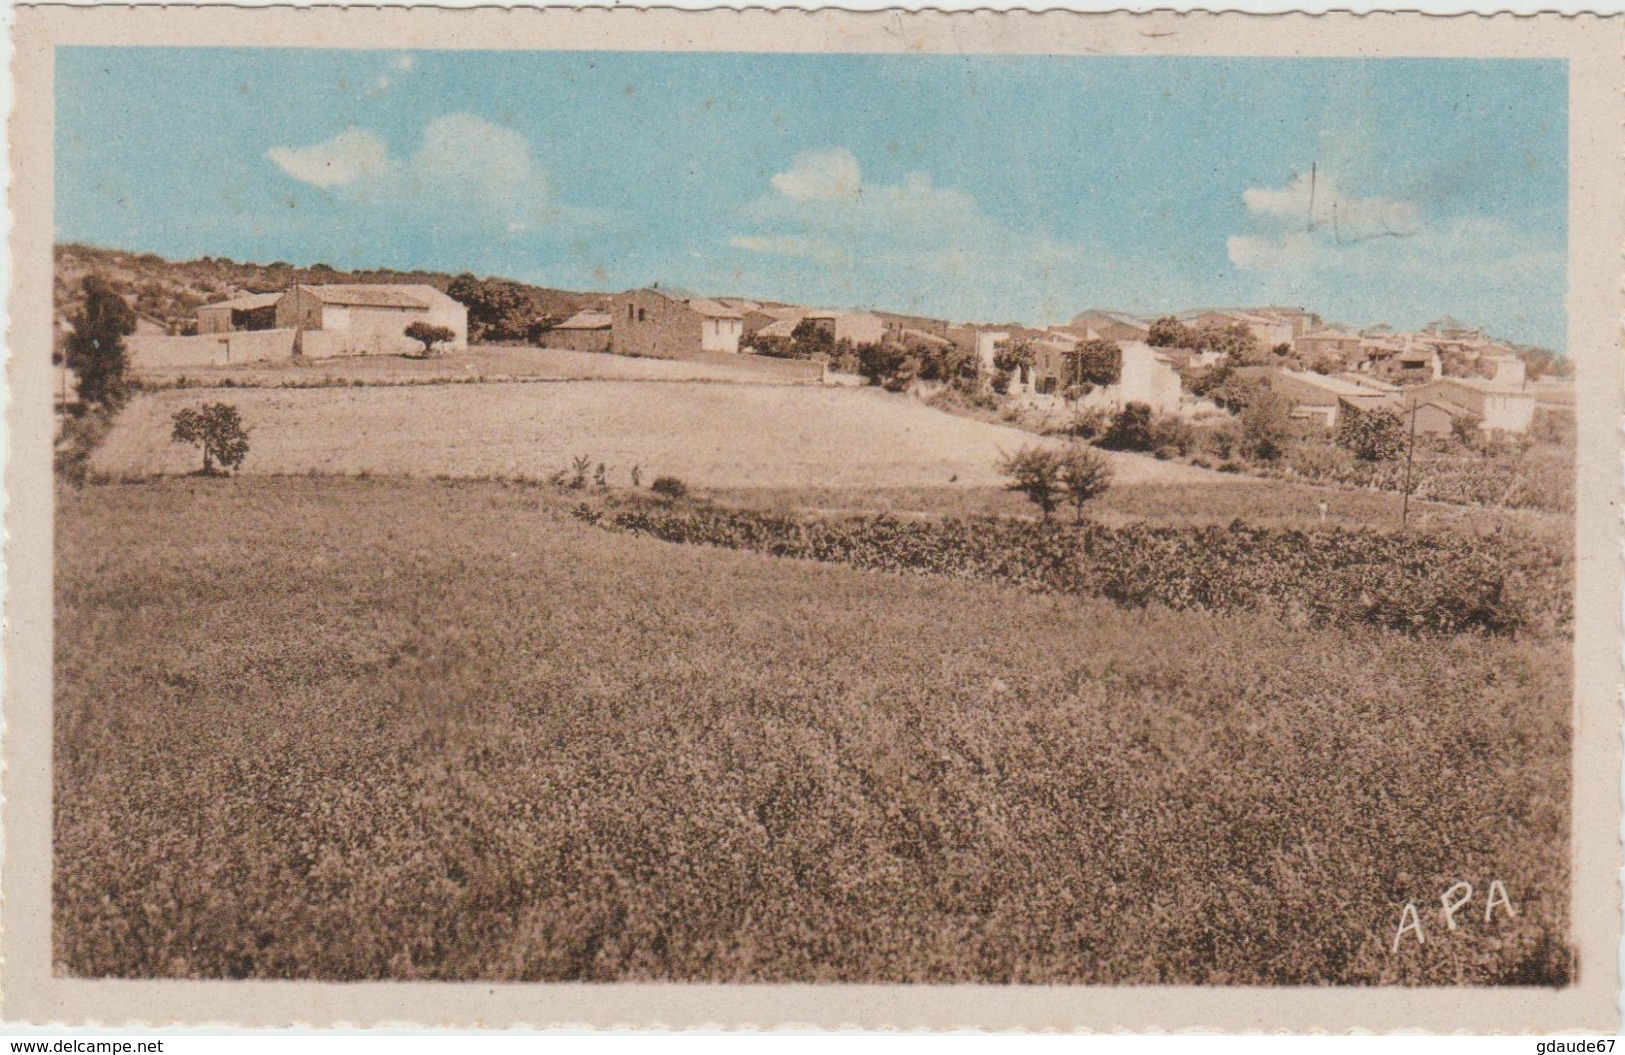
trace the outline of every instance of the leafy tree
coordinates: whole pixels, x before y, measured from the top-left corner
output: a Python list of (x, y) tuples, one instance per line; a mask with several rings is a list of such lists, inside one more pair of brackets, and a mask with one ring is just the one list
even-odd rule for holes
[(538, 316), (545, 314), (538, 299), (538, 291), (522, 284), (503, 279), (481, 279), (466, 273), (454, 278), (446, 289), (447, 294), (468, 307), (469, 337), (476, 341), (526, 341)]
[(801, 321), (794, 327), (791, 336), (797, 358), (811, 358), (818, 355), (832, 356), (835, 349), (834, 331), (815, 320), (808, 318)]
[(1242, 441), (1244, 452), (1251, 458), (1262, 461), (1275, 461), (1286, 451), (1292, 437), (1291, 400), (1265, 385), (1258, 389), (1241, 412)]
[(1465, 447), (1475, 447), (1481, 438), (1481, 419), (1473, 414), (1465, 413), (1454, 416), (1451, 421), (1451, 431), (1453, 439)]
[(1360, 460), (1368, 462), (1392, 461), (1399, 458), (1405, 447), (1405, 426), (1399, 415), (1387, 410), (1374, 410), (1365, 412), (1353, 411), (1345, 413), (1339, 423), (1336, 435), (1337, 444), (1349, 450)]
[(1172, 316), (1164, 316), (1157, 319), (1150, 325), (1147, 343), (1155, 347), (1192, 348), (1194, 343), (1192, 329)]
[(1023, 368), (1031, 368), (1035, 361), (1035, 354), (1031, 340), (1023, 337), (1014, 337), (1003, 342), (997, 347), (993, 361), (995, 370), (1012, 375)]
[(1110, 449), (1129, 451), (1145, 451), (1153, 449), (1154, 437), (1151, 425), (1152, 413), (1150, 406), (1140, 402), (1129, 402), (1119, 410), (1106, 432), (1099, 442), (1100, 446)]
[(424, 347), (423, 355), (427, 357), (433, 354), (433, 346), (438, 343), (449, 342), (455, 338), (455, 333), (451, 328), (429, 323), (423, 320), (418, 320), (407, 326), (403, 335), (412, 340), (421, 342)]
[(249, 451), (248, 437), (235, 406), (227, 403), (207, 403), (198, 408), (184, 408), (173, 415), (172, 442), (201, 446), (203, 457), (203, 475), (213, 475), (215, 461), (224, 469), (237, 469)]
[(1072, 363), (1074, 378), (1073, 383), (1078, 385), (1107, 386), (1117, 383), (1121, 378), (1122, 360), (1121, 348), (1116, 342), (1097, 338), (1083, 341), (1074, 353), (1068, 356)]
[(1066, 490), (1065, 477), (1065, 456), (1060, 452), (1050, 448), (1038, 446), (1027, 446), (1001, 461), (1001, 471), (1011, 479), (1006, 489), (1021, 492), (1032, 502), (1040, 507), (1043, 518), (1047, 520), (1058, 505)]
[(86, 404), (119, 405), (126, 395), (127, 354), (122, 339), (135, 331), (136, 315), (119, 293), (101, 276), (92, 273), (83, 280), (84, 304), (72, 318), (73, 332), (68, 338), (66, 348), (66, 365), (78, 373), (78, 396)]
[(906, 352), (901, 347), (889, 342), (863, 343), (856, 348), (859, 373), (872, 385), (883, 385), (902, 368), (907, 357)]
[(1106, 457), (1097, 451), (1081, 445), (1072, 448), (1062, 455), (1061, 470), (1061, 482), (1067, 497), (1075, 507), (1077, 521), (1081, 523), (1084, 505), (1093, 499), (1105, 493), (1110, 487), (1113, 474), (1112, 468)]

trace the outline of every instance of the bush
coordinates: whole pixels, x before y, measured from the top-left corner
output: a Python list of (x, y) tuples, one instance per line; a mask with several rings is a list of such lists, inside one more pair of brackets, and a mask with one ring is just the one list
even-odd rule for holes
[(1385, 410), (1365, 411), (1348, 411), (1343, 414), (1336, 433), (1336, 444), (1350, 451), (1361, 461), (1376, 462), (1397, 460), (1404, 451), (1406, 439), (1404, 424), (1396, 413)]
[(1130, 607), (1158, 603), (1175, 609), (1266, 612), (1315, 625), (1365, 626), (1413, 634), (1567, 632), (1572, 622), (1572, 591), (1558, 586), (1573, 577), (1572, 558), (1559, 547), (1529, 539), (1512, 546), (1505, 537), (1334, 530), (1308, 531), (1248, 527), (1238, 522), (1227, 527), (1063, 526), (1047, 521), (898, 520), (884, 516), (808, 520), (740, 509), (646, 506), (605, 519), (606, 526), (680, 543), (704, 544), (890, 571), (907, 571), (995, 581), (1043, 591), (1103, 597)]
[(236, 407), (231, 404), (217, 402), (180, 410), (173, 415), (172, 442), (190, 444), (202, 448), (202, 473), (209, 476), (215, 472), (214, 461), (227, 470), (239, 467), (249, 451), (248, 436)]
[(1175, 415), (1164, 415), (1156, 418), (1151, 425), (1151, 437), (1152, 449), (1156, 451), (1169, 451), (1181, 457), (1188, 455), (1196, 446), (1196, 430), (1190, 423)]
[(1068, 428), (1070, 434), (1083, 440), (1092, 441), (1105, 435), (1111, 424), (1111, 414), (1103, 408), (1086, 408), (1075, 411)]
[[(1461, 446), (1471, 449), (1478, 445), (1481, 435), (1480, 429), (1481, 421), (1476, 415), (1468, 414), (1460, 414), (1451, 419), (1451, 436)], [(1537, 420), (1533, 424), (1538, 427), (1540, 423), (1537, 409)]]
[(1112, 450), (1131, 451), (1150, 451), (1154, 445), (1151, 408), (1145, 403), (1129, 402), (1115, 415), (1110, 426), (1099, 442), (1101, 446)]
[(1051, 448), (1039, 446), (1028, 446), (1005, 458), (1000, 464), (1001, 472), (1012, 479), (1006, 489), (1021, 492), (1032, 502), (1040, 507), (1043, 517), (1047, 520), (1058, 504), (1065, 489), (1064, 477), (1065, 463), (1063, 454)]
[(688, 486), (680, 479), (674, 476), (664, 475), (656, 478), (651, 484), (650, 489), (656, 494), (669, 500), (676, 500), (685, 497), (688, 492)]
[(906, 356), (904, 350), (896, 345), (884, 342), (859, 344), (855, 350), (858, 372), (872, 385), (882, 385), (893, 378), (903, 366)]

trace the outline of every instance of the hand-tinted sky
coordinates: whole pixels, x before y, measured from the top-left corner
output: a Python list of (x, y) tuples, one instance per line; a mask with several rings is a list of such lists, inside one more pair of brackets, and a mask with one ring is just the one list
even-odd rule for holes
[(1414, 325), (1448, 312), (1508, 338), (1562, 348), (1566, 323), (1567, 73), (1558, 61), (1205, 59), (709, 54), (390, 52), (234, 49), (67, 48), (57, 52), (57, 238), (167, 255), (495, 273), (566, 288), (614, 290), (651, 282), (826, 305), (912, 309), (962, 320), (1057, 322), (1090, 305), (1148, 312), (1214, 304), (1303, 304), (1338, 322)]

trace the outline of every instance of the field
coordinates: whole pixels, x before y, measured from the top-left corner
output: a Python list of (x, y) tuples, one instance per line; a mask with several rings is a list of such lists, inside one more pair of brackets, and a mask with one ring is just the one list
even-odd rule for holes
[(809, 365), (748, 355), (718, 356), (713, 360), (676, 361), (519, 346), (479, 345), (466, 352), (425, 358), (395, 355), (356, 356), (300, 362), (286, 361), (224, 366), (198, 366), (140, 370), (142, 379), (162, 385), (181, 383), (204, 387), (316, 387), (347, 382), (371, 385), (416, 384), (475, 381), (610, 380), (695, 381), (762, 383), (803, 381)]
[[(1552, 985), (1568, 981), (1569, 644), (1555, 637), (1437, 637), (1302, 628), (1257, 614), (1176, 612), (928, 576), (900, 576), (620, 535), (573, 519), (573, 493), (488, 481), (239, 477), (93, 486), (57, 494), (54, 951), (61, 971), (77, 976), (756, 981)], [(1437, 925), (1438, 897), (1460, 880), (1504, 883), (1520, 915)], [(302, 418), (269, 402), (310, 393), (255, 393), (240, 400), (270, 459), (287, 457)], [(1401, 905), (1422, 905), (1429, 943), (1390, 952)], [(379, 457), (377, 405), (360, 402), (358, 444)]]
[[(223, 398), (239, 407), (253, 445), (244, 472), (548, 477), (579, 456), (604, 464), (612, 482), (625, 485), (635, 465), (646, 482), (667, 473), (700, 487), (997, 487), (1004, 481), (996, 466), (1002, 454), (1038, 440), (1024, 432), (940, 413), (909, 398), (872, 389), (606, 381), (550, 384), (496, 384), (215, 391), (169, 390), (137, 396), (92, 459), (91, 469), (116, 477), (188, 473), (199, 466), (196, 451), (169, 443), (170, 418), (177, 409)], [(1118, 483), (1206, 483), (1234, 478), (1141, 456), (1115, 455)]]

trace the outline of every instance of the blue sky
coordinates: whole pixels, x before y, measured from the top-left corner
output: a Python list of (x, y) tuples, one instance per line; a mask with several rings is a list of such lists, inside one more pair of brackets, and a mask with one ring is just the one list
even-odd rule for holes
[(1413, 326), (1448, 312), (1510, 339), (1563, 348), (1566, 327), (1567, 71), (1562, 61), (1280, 59), (149, 49), (58, 49), (56, 237), (172, 256), (479, 272), (576, 289), (616, 290), (657, 281), (713, 293), (926, 312), (959, 320), (1056, 322), (1092, 305), (1150, 312), (1202, 305), (1276, 303), (1309, 306), (1333, 321)]

